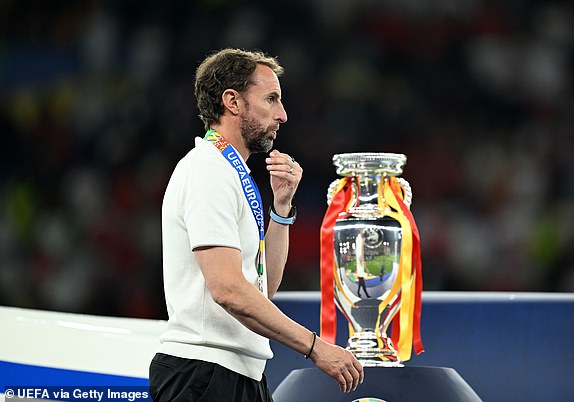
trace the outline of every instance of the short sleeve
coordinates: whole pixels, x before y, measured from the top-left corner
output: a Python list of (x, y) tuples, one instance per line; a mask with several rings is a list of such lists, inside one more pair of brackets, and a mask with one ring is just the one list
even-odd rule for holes
[(191, 159), (185, 187), (185, 193), (182, 199), (184, 220), (188, 234), (191, 250), (203, 246), (226, 246), (241, 249), (238, 224), (241, 214), (242, 202), (240, 189), (237, 183), (236, 173), (223, 158), (218, 158), (213, 155), (198, 154)]

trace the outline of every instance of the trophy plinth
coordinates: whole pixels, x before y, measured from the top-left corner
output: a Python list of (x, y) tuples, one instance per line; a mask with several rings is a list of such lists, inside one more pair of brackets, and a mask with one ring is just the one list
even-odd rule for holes
[(370, 401), (377, 402), (414, 401), (437, 402), (481, 402), (480, 398), (471, 386), (452, 368), (436, 367), (420, 367), (384, 368), (366, 367), (363, 385), (359, 385), (356, 390), (349, 393), (344, 393), (340, 391), (337, 383), (330, 377), (316, 368), (309, 368), (293, 370), (278, 386), (273, 393), (274, 402), (315, 402), (319, 401), (340, 402), (349, 402)]

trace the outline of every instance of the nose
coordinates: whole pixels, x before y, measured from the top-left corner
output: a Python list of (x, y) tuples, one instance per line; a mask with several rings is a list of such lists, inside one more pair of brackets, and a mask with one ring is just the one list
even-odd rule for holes
[(287, 115), (284, 107), (282, 103), (280, 101), (278, 104), (278, 107), (276, 111), (276, 120), (280, 122), (281, 123), (285, 123), (287, 120)]

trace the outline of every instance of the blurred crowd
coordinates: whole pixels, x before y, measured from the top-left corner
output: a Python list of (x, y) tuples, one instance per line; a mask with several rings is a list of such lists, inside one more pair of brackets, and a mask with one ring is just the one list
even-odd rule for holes
[[(193, 97), (194, 70), (207, 53), (227, 46), (261, 50), (278, 57), (287, 71), (281, 81), (289, 121), (279, 130), (276, 148), (294, 155), (305, 171), (296, 201), (299, 215), (291, 235), (292, 247), (281, 290), (319, 290), (319, 230), (326, 207), (326, 189), (337, 176), (331, 161), (333, 154), (347, 152), (399, 152), (409, 157), (403, 176), (413, 186), (413, 212), (421, 234), (424, 290), (574, 291), (574, 7), (569, 1), (499, 0), (285, 0), (280, 2), (217, 0), (177, 1), (128, 0), (77, 1), (7, 0), (0, 2), (0, 305), (101, 314), (165, 319), (161, 265), (161, 200), (174, 164), (193, 146), (193, 137), (204, 135)], [(249, 160), (268, 206), (270, 198), (262, 154)]]

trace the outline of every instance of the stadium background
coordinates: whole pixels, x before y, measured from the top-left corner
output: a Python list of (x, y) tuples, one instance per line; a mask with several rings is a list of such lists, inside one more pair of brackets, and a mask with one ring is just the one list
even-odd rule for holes
[[(175, 163), (192, 147), (194, 136), (203, 135), (193, 96), (193, 70), (209, 51), (230, 46), (261, 50), (278, 57), (287, 70), (281, 82), (289, 120), (279, 131), (276, 147), (295, 156), (305, 170), (296, 201), (300, 215), (291, 233), (292, 246), (282, 290), (319, 290), (319, 228), (326, 206), (326, 189), (337, 176), (330, 160), (334, 153), (362, 151), (406, 153), (408, 160), (403, 177), (413, 185), (413, 211), (422, 236), (424, 290), (574, 291), (574, 174), (573, 7), (568, 1), (334, 0), (287, 0), (280, 2), (215, 0), (156, 2), (148, 0), (84, 1), (0, 1), (0, 305), (129, 317), (166, 318), (161, 279), (160, 207), (164, 188)], [(268, 206), (269, 196), (261, 154), (249, 160)]]

